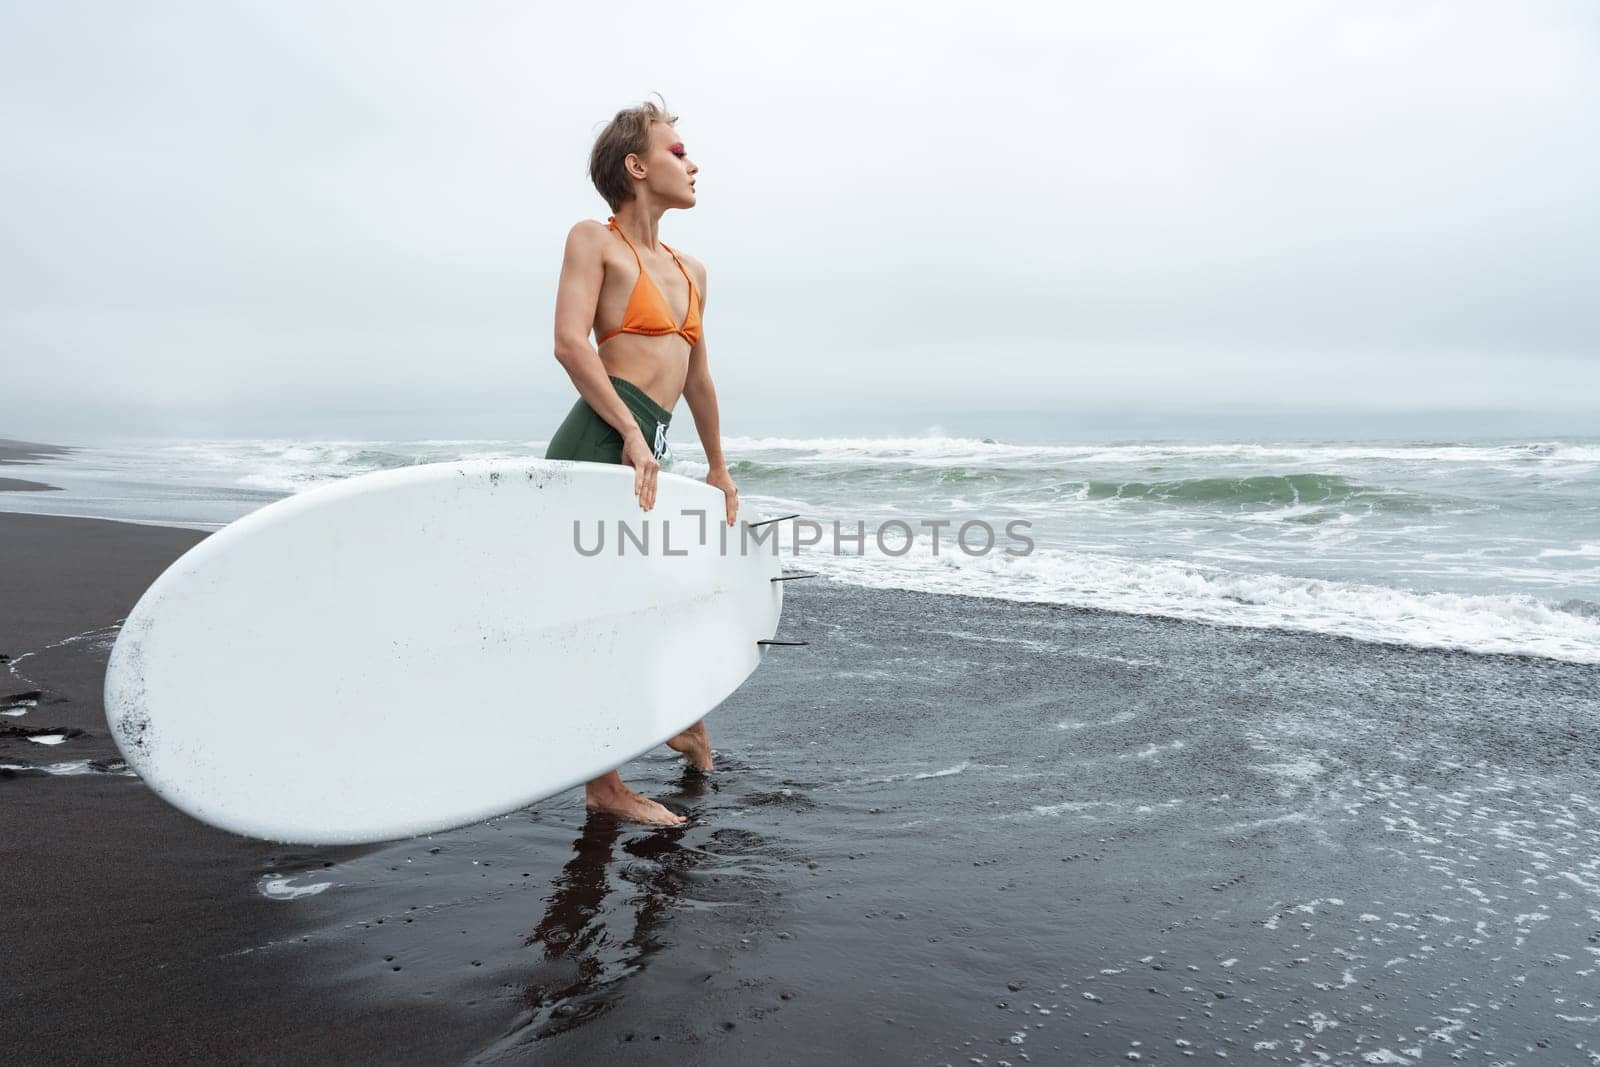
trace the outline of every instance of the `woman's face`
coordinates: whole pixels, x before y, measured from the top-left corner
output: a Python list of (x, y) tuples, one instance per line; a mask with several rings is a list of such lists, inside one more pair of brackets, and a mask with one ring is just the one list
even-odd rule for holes
[(651, 126), (651, 148), (647, 164), (647, 180), (653, 191), (664, 199), (685, 206), (692, 206), (695, 202), (695, 176), (700, 168), (689, 159), (683, 143), (672, 126), (656, 123)]

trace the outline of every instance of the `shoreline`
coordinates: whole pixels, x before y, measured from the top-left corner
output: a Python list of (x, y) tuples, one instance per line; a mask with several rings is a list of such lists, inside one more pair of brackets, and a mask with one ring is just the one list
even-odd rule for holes
[[(19, 466), (31, 465), (74, 452), (75, 448), (0, 438), (0, 466), (14, 465)], [(28, 492), (61, 491), (61, 487), (31, 480), (0, 477), (0, 492)]]
[(0, 437), (0, 465), (32, 463), (62, 455), (67, 455), (79, 450), (77, 447), (40, 443)]
[[(866, 588), (893, 589), (988, 603), (1059, 606), (1244, 631), (1327, 635), (1371, 646), (1600, 665), (1600, 589), (1584, 562), (1600, 549), (1591, 530), (1579, 524), (1522, 567), (1503, 561), (1476, 577), (1418, 582), (1417, 569), (1465, 574), (1477, 556), (1448, 564), (1461, 554), (1462, 530), (1444, 536), (1436, 554), (1414, 545), (1393, 559), (1374, 549), (1370, 566), (1322, 565), (1294, 558), (1304, 545), (1323, 542), (1384, 544), (1392, 529), (1360, 526), (1362, 510), (1307, 516), (1301, 495), (1326, 491), (1339, 498), (1389, 500), (1388, 482), (1327, 473), (1295, 474), (1293, 466), (1240, 481), (1205, 469), (1170, 484), (1190, 487), (1202, 506), (1190, 514), (1178, 494), (1129, 515), (1134, 522), (1210, 524), (1251, 500), (1268, 512), (1246, 514), (1235, 537), (1271, 527), (1261, 549), (1230, 564), (1215, 551), (1121, 542), (1122, 533), (1086, 545), (1051, 533), (1034, 560), (1017, 560), (1014, 568), (928, 558), (834, 559), (822, 549), (784, 556), (785, 566), (816, 571), (829, 580)], [(0, 509), (17, 513), (103, 520), (212, 533), (301, 489), (360, 473), (364, 468), (391, 469), (418, 462), (453, 462), (447, 453), (400, 449), (373, 454), (259, 441), (241, 453), (206, 459), (192, 472), (148, 452), (93, 454), (62, 464), (58, 480), (69, 489), (54, 496), (33, 492), (0, 497)], [(826, 504), (800, 505), (764, 482), (751, 484), (779, 495), (746, 497), (752, 507), (827, 512)], [(77, 449), (1, 439), (15, 456), (41, 461)], [(1580, 498), (1550, 500), (1551, 514), (1589, 515)], [(1600, 457), (1600, 438), (1592, 445), (1572, 445), (1574, 463)], [(967, 478), (996, 476), (977, 460)], [(463, 458), (518, 462), (511, 453)], [(1402, 514), (1418, 504), (1399, 487)], [(1493, 551), (1532, 554), (1534, 548), (1508, 548), (1509, 541)], [(1555, 455), (1528, 444), (1517, 455)], [(1101, 475), (1099, 495), (1115, 483)], [(296, 453), (289, 466), (281, 466), (281, 454)]]
[(60, 491), (61, 487), (22, 479), (0, 478), (0, 492)]

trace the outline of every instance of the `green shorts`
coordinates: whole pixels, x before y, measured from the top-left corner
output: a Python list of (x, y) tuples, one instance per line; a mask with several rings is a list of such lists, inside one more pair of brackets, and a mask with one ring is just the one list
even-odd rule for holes
[[(622, 462), (623, 437), (580, 396), (551, 439), (544, 458), (616, 464)], [(647, 442), (653, 442), (653, 453), (659, 462), (667, 453), (665, 436), (672, 414), (630, 382), (614, 376), (608, 376), (620, 397), (631, 411)]]

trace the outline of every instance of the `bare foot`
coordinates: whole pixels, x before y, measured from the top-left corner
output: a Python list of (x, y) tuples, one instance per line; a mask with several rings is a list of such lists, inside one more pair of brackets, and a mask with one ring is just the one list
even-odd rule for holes
[(669, 747), (685, 756), (686, 762), (697, 770), (708, 772), (713, 769), (713, 758), (708, 736), (702, 720), (666, 742)]
[(587, 783), (585, 801), (587, 810), (608, 813), (619, 819), (652, 825), (673, 826), (682, 824), (687, 819), (672, 812), (660, 804), (643, 796), (625, 785), (616, 770)]

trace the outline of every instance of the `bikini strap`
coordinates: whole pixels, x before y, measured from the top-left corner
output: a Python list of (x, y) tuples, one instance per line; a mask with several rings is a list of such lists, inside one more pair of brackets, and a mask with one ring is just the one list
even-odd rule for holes
[(635, 256), (636, 261), (642, 276), (643, 272), (642, 262), (636, 249), (618, 224), (616, 224), (614, 216), (609, 216), (607, 224), (608, 228), (612, 229), (620, 235), (628, 245)]
[(667, 249), (672, 256), (689, 285), (691, 300), (697, 297), (695, 286), (694, 282), (674, 250), (661, 241), (663, 247)]

